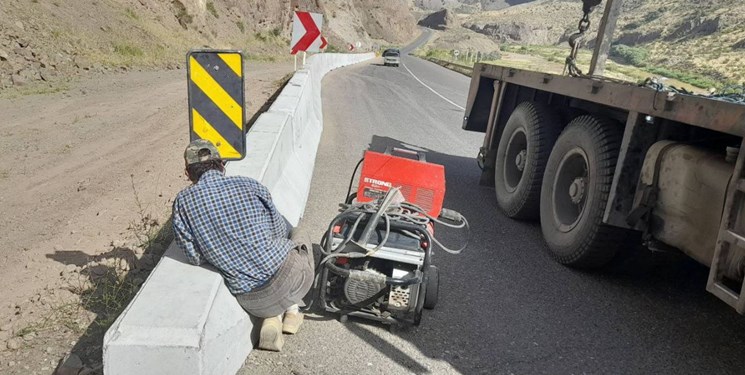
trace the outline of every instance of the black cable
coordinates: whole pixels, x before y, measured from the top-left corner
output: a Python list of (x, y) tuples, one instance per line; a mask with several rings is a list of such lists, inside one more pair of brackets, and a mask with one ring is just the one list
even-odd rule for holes
[(347, 192), (345, 198), (345, 203), (350, 204), (351, 202), (349, 198), (350, 198), (351, 191), (354, 180), (360, 165), (361, 165), (364, 160), (364, 157), (359, 160), (350, 179)]

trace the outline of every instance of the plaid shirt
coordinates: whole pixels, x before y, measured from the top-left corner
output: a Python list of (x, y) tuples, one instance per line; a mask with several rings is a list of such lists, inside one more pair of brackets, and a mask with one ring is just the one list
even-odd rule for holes
[(269, 191), (256, 180), (246, 177), (227, 177), (217, 170), (211, 170), (204, 173), (197, 183), (181, 191), (176, 197), (173, 207), (173, 226), (177, 243), (192, 264), (199, 265), (207, 261), (221, 272), (231, 293), (236, 294), (243, 294), (263, 285), (274, 275), (286, 258), (289, 251), (294, 245), (288, 238), (288, 229), (284, 220), (273, 204)]

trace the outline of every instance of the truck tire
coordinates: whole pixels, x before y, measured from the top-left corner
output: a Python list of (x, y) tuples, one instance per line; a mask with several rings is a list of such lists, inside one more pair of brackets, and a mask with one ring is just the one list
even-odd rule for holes
[(623, 229), (604, 225), (602, 221), (614, 174), (622, 137), (621, 128), (612, 122), (592, 116), (582, 116), (573, 120), (563, 131), (554, 146), (547, 164), (541, 191), (540, 219), (543, 234), (551, 254), (559, 263), (578, 268), (595, 268), (605, 265), (614, 257), (627, 231)]
[(506, 216), (517, 219), (535, 219), (539, 218), (541, 183), (546, 165), (551, 150), (561, 130), (559, 117), (552, 109), (540, 103), (524, 102), (518, 105), (512, 113), (505, 126), (498, 146), (495, 167), (495, 188), (498, 205)]

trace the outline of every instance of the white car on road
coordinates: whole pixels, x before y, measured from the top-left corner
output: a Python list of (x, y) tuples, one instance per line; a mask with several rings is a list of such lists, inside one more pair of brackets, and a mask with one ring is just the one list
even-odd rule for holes
[(394, 66), (398, 67), (400, 63), (400, 51), (397, 49), (386, 49), (382, 54), (384, 62), (384, 66)]

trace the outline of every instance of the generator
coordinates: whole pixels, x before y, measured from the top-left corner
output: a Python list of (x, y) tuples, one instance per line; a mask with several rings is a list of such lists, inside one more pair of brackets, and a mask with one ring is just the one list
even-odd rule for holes
[[(437, 245), (449, 252), (459, 253), (467, 246), (467, 242), (456, 251), (441, 245), (434, 235), (436, 225), (468, 229), (468, 221), (457, 212), (442, 208), (445, 192), (444, 166), (426, 162), (424, 153), (398, 149), (388, 149), (383, 153), (367, 151), (355, 170), (344, 203), (340, 205), (340, 212), (331, 222), (320, 243), (321, 258), (318, 268), (318, 299), (326, 312), (337, 313), (344, 322), (349, 315), (389, 323), (403, 323), (420, 325), (423, 309), (433, 309), (439, 300), (439, 270), (432, 262), (433, 246)], [(362, 167), (356, 192), (351, 194), (353, 180), (361, 163)]]

